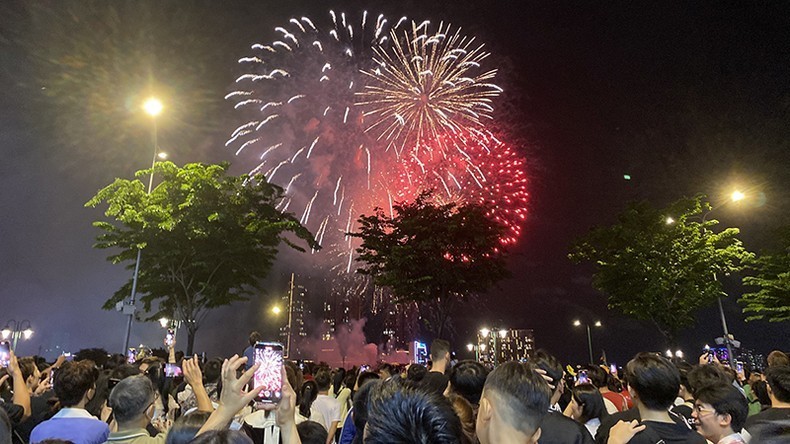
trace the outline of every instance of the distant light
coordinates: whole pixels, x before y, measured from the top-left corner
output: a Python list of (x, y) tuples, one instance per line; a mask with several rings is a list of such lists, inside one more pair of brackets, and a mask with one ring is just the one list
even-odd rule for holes
[(731, 196), (732, 201), (736, 202), (744, 199), (745, 198), (745, 194), (742, 192), (736, 190), (736, 191), (733, 192)]
[(468, 351), (473, 351), (474, 347), (474, 345), (470, 343), (466, 345), (468, 346), (467, 347)]
[(577, 327), (582, 325), (580, 320), (574, 320), (573, 323), (573, 325)]
[(159, 152), (157, 156), (161, 159), (163, 160), (168, 158), (168, 154), (165, 152)]
[(665, 219), (665, 223), (668, 225), (674, 224), (676, 222), (674, 218), (670, 217), (668, 217)]
[(602, 325), (601, 321), (596, 321), (594, 325), (596, 327), (601, 327)]
[(631, 176), (628, 174), (624, 174), (623, 176), (624, 180), (631, 180)]
[(148, 98), (143, 105), (145, 112), (151, 116), (154, 117), (160, 114), (163, 108), (163, 104), (158, 99), (154, 98)]

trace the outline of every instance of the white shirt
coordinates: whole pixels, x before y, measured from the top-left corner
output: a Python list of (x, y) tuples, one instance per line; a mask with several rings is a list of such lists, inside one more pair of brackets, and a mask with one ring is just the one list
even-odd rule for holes
[[(334, 398), (327, 395), (319, 394), (317, 398), (314, 402), (311, 407), (320, 413), (324, 421), (323, 425), (328, 431), (332, 422), (339, 422), (340, 420), (341, 407), (339, 402)], [(312, 414), (311, 419), (312, 421)]]
[(590, 433), (593, 438), (597, 437), (596, 436), (597, 431), (601, 423), (600, 419), (598, 418), (593, 418), (586, 422), (584, 425)]

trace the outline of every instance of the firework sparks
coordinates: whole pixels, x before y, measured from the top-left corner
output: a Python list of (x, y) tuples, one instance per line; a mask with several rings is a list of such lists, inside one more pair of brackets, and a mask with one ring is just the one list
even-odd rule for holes
[(410, 32), (393, 30), (391, 48), (374, 47), (376, 67), (363, 71), (372, 81), (358, 95), (357, 103), (365, 110), (363, 115), (369, 123), (365, 130), (375, 134), (377, 140), (384, 140), (400, 151), (422, 145), (428, 148), (444, 148), (442, 135), (464, 133), (483, 126), (485, 119), (490, 119), (493, 111), (492, 99), (501, 93), (503, 89), (492, 83), (497, 71), (481, 69), (482, 64), (489, 55), (473, 38), (462, 36), (460, 28), (454, 31), (449, 24), (440, 23), (436, 32), (429, 32), (430, 23), (426, 21), (419, 24), (413, 21)]

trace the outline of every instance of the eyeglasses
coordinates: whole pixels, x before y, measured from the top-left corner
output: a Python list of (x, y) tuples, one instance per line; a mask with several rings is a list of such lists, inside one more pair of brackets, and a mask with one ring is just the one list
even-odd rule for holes
[(693, 411), (699, 414), (700, 413), (716, 413), (715, 409), (711, 408), (706, 408), (696, 403), (693, 407)]

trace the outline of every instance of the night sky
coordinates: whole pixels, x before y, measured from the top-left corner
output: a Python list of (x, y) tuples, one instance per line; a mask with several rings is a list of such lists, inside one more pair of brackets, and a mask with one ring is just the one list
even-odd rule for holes
[[(663, 206), (687, 194), (706, 193), (716, 206), (735, 185), (761, 197), (736, 208), (728, 204), (715, 211), (723, 226), (740, 226), (746, 247), (754, 251), (775, 246), (775, 230), (788, 220), (790, 153), (790, 5), (785, 2), (607, 2), (594, 4), (520, 1), (407, 1), (391, 2), (228, 1), (4, 2), (0, 9), (0, 199), (0, 321), (30, 319), (37, 334), (19, 346), (19, 354), (98, 346), (120, 351), (126, 318), (99, 307), (130, 275), (105, 261), (105, 252), (91, 249), (100, 210), (82, 207), (99, 188), (150, 164), (149, 130), (135, 106), (151, 83), (165, 93), (166, 110), (161, 119), (160, 145), (175, 163), (233, 161), (233, 151), (222, 146), (234, 127), (232, 105), (222, 99), (241, 71), (236, 61), (247, 54), (251, 43), (274, 40), (274, 28), (294, 17), (326, 18), (329, 9), (451, 22), (484, 41), (500, 71), (497, 83), (506, 90), (496, 106), (527, 157), (531, 196), (530, 215), (511, 261), (513, 276), (456, 319), (459, 351), (481, 325), (535, 329), (537, 343), (564, 359), (586, 360), (586, 336), (570, 324), (576, 318), (603, 321), (604, 328), (593, 332), (596, 355), (603, 347), (611, 361), (624, 362), (637, 351), (664, 349), (656, 329), (607, 311), (605, 298), (590, 287), (591, 267), (571, 264), (566, 257), (573, 240), (599, 225), (611, 223), (629, 201), (642, 198)], [(214, 353), (242, 347), (249, 329), (274, 330), (263, 323), (269, 303), (283, 290), (290, 264), (286, 257), (268, 280), (269, 292), (258, 302), (217, 310), (198, 334), (197, 349)], [(788, 324), (745, 323), (739, 307), (731, 297), (724, 305), (731, 331), (748, 347), (763, 351), (787, 346)], [(680, 344), (685, 353), (694, 353), (722, 333), (716, 309), (701, 310), (697, 325), (681, 334)], [(131, 343), (159, 343), (161, 331), (156, 324), (135, 324)], [(725, 288), (733, 297), (744, 290), (730, 281)], [(233, 164), (233, 173), (245, 173), (245, 165)]]

